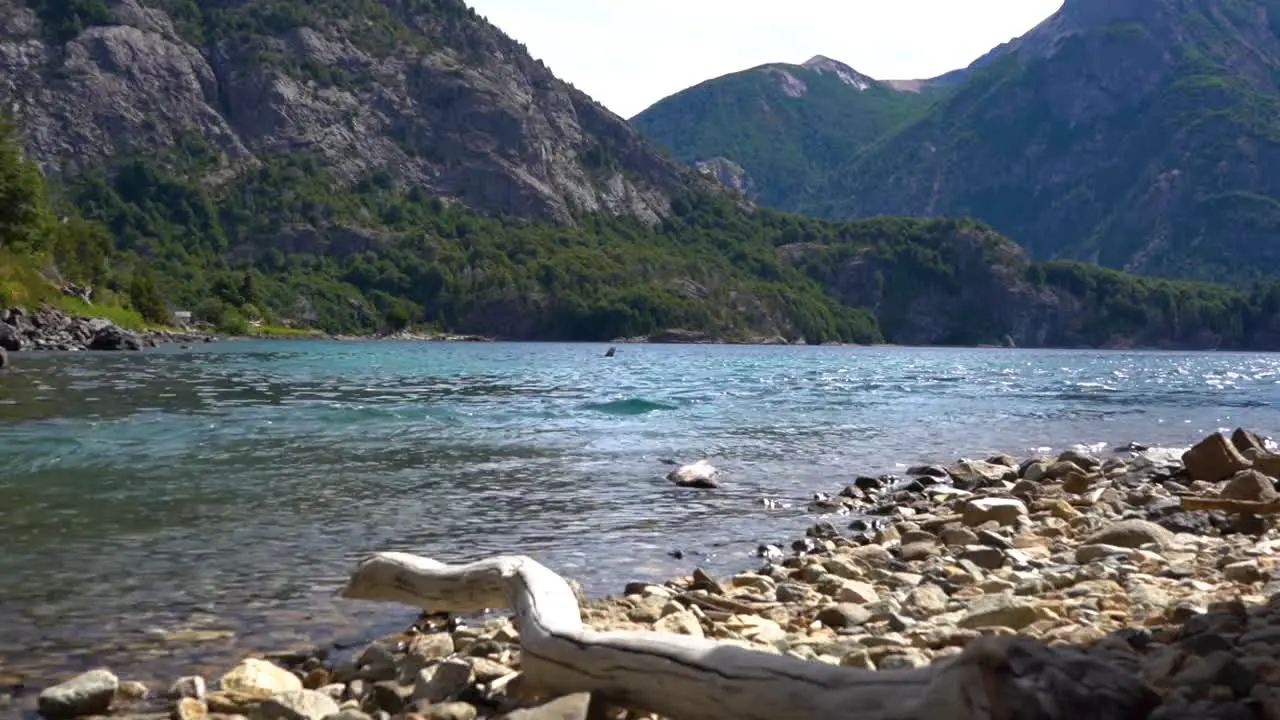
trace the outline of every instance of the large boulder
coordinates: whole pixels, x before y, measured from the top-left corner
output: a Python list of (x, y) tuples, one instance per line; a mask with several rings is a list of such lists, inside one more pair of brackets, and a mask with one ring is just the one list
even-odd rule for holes
[(1224, 434), (1217, 432), (1207, 437), (1183, 454), (1182, 460), (1191, 479), (1215, 483), (1225, 480), (1244, 470), (1250, 469), (1252, 464)]

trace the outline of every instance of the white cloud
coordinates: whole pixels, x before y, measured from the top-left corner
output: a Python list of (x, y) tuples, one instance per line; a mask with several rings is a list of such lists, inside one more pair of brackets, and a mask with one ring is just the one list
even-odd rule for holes
[(660, 99), (700, 81), (768, 62), (801, 62), (818, 53), (837, 59), (870, 76), (883, 79), (929, 78), (964, 66), (993, 47), (1023, 33), (1058, 9), (1063, 0), (791, 0), (646, 0), (467, 0), (479, 13), (524, 44), (554, 72), (626, 118)]

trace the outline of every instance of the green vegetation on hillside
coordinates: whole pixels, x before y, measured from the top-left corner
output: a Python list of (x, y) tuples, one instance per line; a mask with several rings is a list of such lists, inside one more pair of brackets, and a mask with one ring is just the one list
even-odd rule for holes
[[(931, 102), (931, 96), (899, 91), (877, 83), (864, 90), (848, 85), (833, 73), (822, 73), (802, 66), (776, 65), (756, 68), (710, 80), (662, 100), (630, 120), (648, 138), (669, 151), (675, 159), (687, 164), (722, 156), (742, 166), (755, 183), (759, 202), (784, 209), (794, 207), (805, 199), (812, 186), (855, 157), (866, 146), (925, 110)], [(783, 91), (783, 72), (804, 83), (805, 90), (798, 98)]]
[(1280, 265), (1280, 244), (1275, 239), (1280, 217), (1280, 75), (1280, 34), (1257, 20), (1264, 9), (1274, 23), (1280, 22), (1280, 7), (1272, 0), (1233, 0), (1209, 4), (1180, 0), (1135, 4), (1133, 18), (1082, 27), (1079, 32), (1053, 40), (1054, 51), (1043, 56), (1010, 54), (991, 60), (919, 120), (885, 137), (807, 193), (809, 199), (788, 208), (834, 219), (880, 213), (977, 216), (1027, 247), (1036, 257), (1078, 259), (1152, 275), (1245, 284), (1272, 276)]
[[(109, 172), (83, 176), (62, 190), (85, 216), (58, 220), (36, 167), (20, 158), (7, 125), (0, 174), (0, 304), (63, 300), (43, 279), (55, 272), (66, 281), (92, 284), (99, 306), (75, 309), (160, 322), (174, 309), (189, 309), (228, 332), (245, 331), (249, 320), (346, 332), (390, 331), (415, 325), (520, 338), (603, 340), (681, 327), (734, 338), (779, 333), (793, 340), (873, 342), (910, 335), (913, 319), (901, 313), (915, 298), (938, 294), (960, 310), (944, 319), (953, 325), (945, 342), (994, 342), (1009, 329), (975, 289), (995, 285), (984, 273), (995, 267), (1014, 285), (1039, 288), (1079, 305), (1048, 338), (1049, 344), (1194, 343), (1198, 333), (1216, 333), (1225, 347), (1265, 346), (1276, 341), (1280, 286), (1259, 287), (1248, 293), (1220, 286), (1148, 280), (1075, 263), (1028, 264), (1016, 247), (972, 221), (888, 218), (835, 224), (764, 209), (744, 210), (723, 197), (695, 194), (675, 198), (673, 216), (656, 228), (623, 218), (584, 215), (571, 227), (480, 215), (444, 201), (397, 189), (380, 173), (345, 191), (305, 156), (273, 159), (216, 190), (192, 180), (211, 159), (193, 138), (170, 158), (134, 159)], [(859, 258), (878, 263), (866, 307), (842, 303), (841, 266)]]
[(118, 258), (108, 235), (100, 225), (82, 220), (74, 210), (51, 202), (42, 174), (34, 163), (24, 158), (17, 142), (17, 127), (0, 117), (0, 306), (52, 304), (74, 312), (84, 310), (83, 303), (77, 299), (63, 296), (54, 279), (93, 286), (100, 313), (128, 327), (140, 327), (146, 319), (162, 323), (167, 317), (148, 316), (135, 310), (149, 308), (147, 302), (156, 298), (139, 297), (136, 306), (127, 289), (130, 282), (140, 289), (145, 289), (133, 278), (131, 265)]

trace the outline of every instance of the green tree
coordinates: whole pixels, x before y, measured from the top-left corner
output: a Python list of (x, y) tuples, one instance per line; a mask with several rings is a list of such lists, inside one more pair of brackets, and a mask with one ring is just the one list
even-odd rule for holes
[(133, 274), (128, 287), (128, 294), (132, 305), (147, 321), (158, 324), (168, 324), (170, 318), (169, 312), (151, 271), (146, 270)]

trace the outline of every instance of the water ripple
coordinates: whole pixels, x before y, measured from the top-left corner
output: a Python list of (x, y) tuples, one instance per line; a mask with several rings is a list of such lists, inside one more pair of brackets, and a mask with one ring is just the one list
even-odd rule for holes
[[(520, 551), (580, 578), (591, 592), (616, 591), (624, 581), (688, 572), (695, 563), (721, 573), (746, 566), (756, 542), (784, 540), (810, 520), (799, 511), (778, 512), (759, 505), (762, 494), (802, 501), (865, 474), (1001, 451), (1017, 454), (1080, 443), (1185, 445), (1209, 431), (1243, 425), (1274, 433), (1280, 396), (1280, 358), (1270, 355), (921, 349), (624, 346), (609, 360), (591, 345), (249, 342), (138, 354), (22, 355), (0, 379), (0, 606), (0, 668), (20, 667), (17, 659), (50, 658), (55, 669), (106, 663), (127, 674), (164, 673), (193, 658), (219, 665), (243, 650), (359, 632), (412, 617), (410, 611), (338, 601), (331, 596), (357, 560), (371, 550), (401, 549), (455, 561)], [(665, 483), (663, 457), (687, 461), (707, 456), (727, 473), (722, 490), (693, 494)], [(239, 635), (224, 644), (172, 646), (161, 639), (176, 627), (232, 628)], [(666, 555), (673, 548), (704, 553), (680, 561)]]

